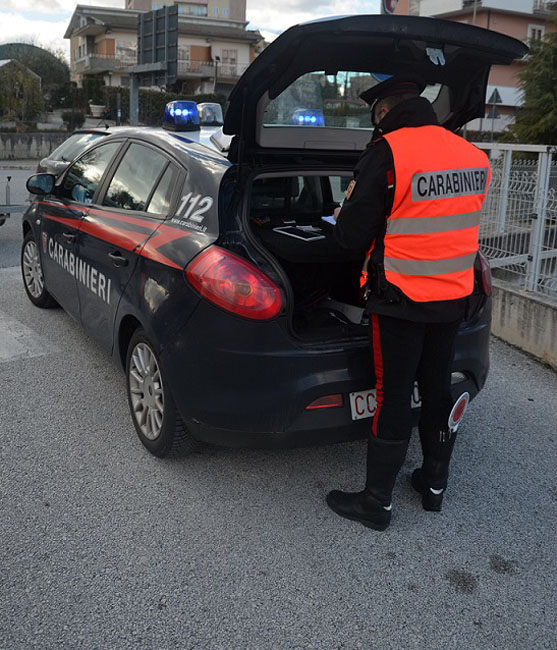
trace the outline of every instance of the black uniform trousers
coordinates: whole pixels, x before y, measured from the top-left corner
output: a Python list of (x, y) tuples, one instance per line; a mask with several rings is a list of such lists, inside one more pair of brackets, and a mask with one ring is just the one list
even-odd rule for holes
[(412, 420), (411, 397), (417, 379), (422, 401), (419, 426), (421, 439), (431, 437), (433, 442), (439, 440), (439, 432), (448, 429), (448, 419), (453, 406), (451, 390), (451, 371), (456, 335), (461, 321), (446, 322), (417, 322), (371, 313), (371, 340), (376, 379), (377, 405), (372, 424), (372, 435), (379, 440), (408, 441), (412, 431)]

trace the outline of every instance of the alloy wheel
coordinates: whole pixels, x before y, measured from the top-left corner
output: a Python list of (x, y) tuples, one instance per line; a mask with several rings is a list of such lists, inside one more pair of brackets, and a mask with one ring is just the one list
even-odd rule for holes
[(38, 248), (34, 240), (30, 240), (25, 245), (22, 258), (23, 274), (24, 280), (27, 288), (32, 297), (36, 299), (40, 298), (44, 288), (44, 280), (40, 261)]
[(128, 381), (133, 415), (142, 433), (147, 439), (152, 441), (158, 438), (162, 430), (164, 414), (164, 393), (162, 379), (159, 367), (153, 351), (146, 342), (138, 342), (131, 353)]

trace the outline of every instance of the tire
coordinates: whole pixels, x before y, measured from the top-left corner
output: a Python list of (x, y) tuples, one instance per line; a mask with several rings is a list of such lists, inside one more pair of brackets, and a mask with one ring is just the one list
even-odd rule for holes
[(6, 223), (6, 218), (3, 218), (2, 214), (0, 214), (0, 226), (4, 225), (5, 221)]
[(136, 431), (142, 443), (150, 453), (158, 457), (193, 451), (197, 446), (196, 441), (192, 438), (176, 408), (165, 372), (155, 348), (146, 335), (143, 329), (139, 328), (133, 334), (129, 344), (126, 359), (126, 382), (129, 408)]
[(49, 293), (46, 288), (40, 258), (39, 250), (31, 230), (24, 237), (21, 253), (21, 267), (24, 286), (28, 297), (35, 306), (42, 308), (50, 308), (58, 306), (56, 302)]

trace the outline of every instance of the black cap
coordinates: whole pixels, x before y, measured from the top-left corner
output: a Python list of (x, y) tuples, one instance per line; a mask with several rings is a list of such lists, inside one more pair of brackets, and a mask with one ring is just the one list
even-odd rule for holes
[(395, 75), (384, 81), (368, 89), (359, 95), (371, 108), (380, 99), (387, 97), (405, 94), (411, 94), (420, 95), (427, 85), (425, 80), (417, 75), (410, 74), (404, 75)]

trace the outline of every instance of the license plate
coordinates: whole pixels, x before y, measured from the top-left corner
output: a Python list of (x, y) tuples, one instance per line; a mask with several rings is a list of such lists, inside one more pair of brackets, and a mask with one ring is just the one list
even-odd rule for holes
[[(372, 389), (364, 391), (349, 393), (351, 410), (352, 420), (356, 420), (373, 417), (377, 407), (376, 398), (376, 389)], [(415, 383), (411, 399), (411, 408), (418, 408), (421, 404), (421, 400), (417, 383)]]

